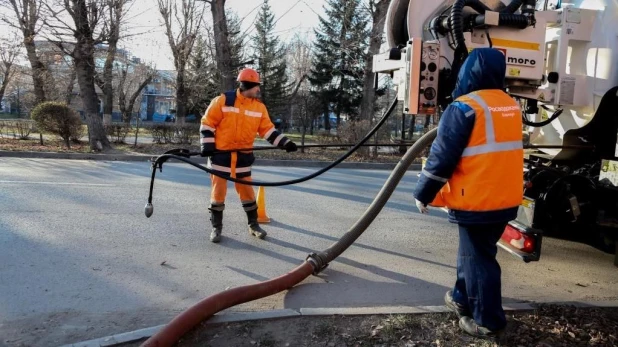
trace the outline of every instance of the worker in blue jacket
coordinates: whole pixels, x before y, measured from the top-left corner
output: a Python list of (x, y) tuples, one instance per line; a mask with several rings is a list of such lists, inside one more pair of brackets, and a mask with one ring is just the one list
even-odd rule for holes
[(457, 267), (457, 279), (453, 290), (446, 293), (445, 298), (446, 305), (458, 314), (460, 328), (467, 333), (479, 337), (495, 337), (507, 326), (501, 300), (501, 270), (496, 258), (498, 242), (508, 222), (515, 219), (518, 208), (523, 198), (523, 159), (521, 110), (519, 104), (504, 91), (506, 66), (505, 57), (500, 51), (490, 48), (473, 49), (461, 67), (452, 97), (454, 101), (443, 112), (438, 128), (438, 132), (414, 193), (416, 204), (421, 213), (428, 213), (427, 205), (449, 208), (449, 221), (459, 224), (459, 245)]

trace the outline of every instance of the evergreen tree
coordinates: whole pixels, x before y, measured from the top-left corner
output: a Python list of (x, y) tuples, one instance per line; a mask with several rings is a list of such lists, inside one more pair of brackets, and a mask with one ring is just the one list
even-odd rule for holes
[[(238, 68), (245, 59), (245, 40), (242, 34), (241, 29), (241, 21), (236, 12), (229, 11), (226, 15), (230, 47), (233, 70), (237, 72)], [(234, 80), (237, 78), (234, 76)]]
[(198, 118), (204, 113), (210, 102), (210, 100), (220, 93), (219, 89), (220, 83), (219, 84), (220, 75), (218, 72), (213, 52), (209, 46), (209, 42), (213, 41), (207, 37), (199, 37), (196, 41), (194, 49), (188, 63), (187, 70), (187, 79), (188, 99), (187, 114), (193, 114)]
[[(200, 36), (196, 41), (195, 47), (189, 60), (188, 69), (189, 107), (188, 114), (195, 114), (199, 118), (205, 111), (213, 98), (225, 91), (220, 90), (222, 76), (217, 67), (216, 56), (214, 44), (214, 35), (212, 31), (207, 31)], [(232, 66), (239, 66), (243, 61), (245, 56), (243, 39), (240, 29), (240, 20), (238, 16), (235, 12), (230, 12), (226, 14), (232, 62)]]
[(328, 0), (325, 8), (326, 16), (318, 18), (320, 22), (318, 29), (314, 30), (315, 34), (313, 62), (309, 80), (313, 88), (313, 94), (320, 102), (324, 111), (324, 121), (326, 130), (330, 130), (329, 115), (331, 111), (336, 114), (338, 126), (340, 124), (341, 114), (347, 114), (353, 117), (358, 115), (363, 91), (364, 67), (366, 56), (368, 34), (367, 25), (367, 16), (361, 5), (361, 0)]
[(257, 64), (257, 69), (260, 74), (262, 83), (261, 90), (261, 94), (262, 100), (267, 107), (271, 116), (275, 116), (285, 112), (288, 95), (291, 85), (288, 80), (287, 69), (287, 65), (285, 57), (285, 48), (273, 33), (274, 29), (274, 16), (269, 5), (268, 0), (264, 0), (255, 25), (256, 32), (252, 39), (253, 57)]

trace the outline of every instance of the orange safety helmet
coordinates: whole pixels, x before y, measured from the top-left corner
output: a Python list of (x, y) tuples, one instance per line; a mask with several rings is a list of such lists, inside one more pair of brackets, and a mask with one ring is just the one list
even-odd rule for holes
[(245, 68), (239, 72), (237, 79), (238, 82), (245, 82), (260, 83), (259, 73), (255, 70), (250, 68)]

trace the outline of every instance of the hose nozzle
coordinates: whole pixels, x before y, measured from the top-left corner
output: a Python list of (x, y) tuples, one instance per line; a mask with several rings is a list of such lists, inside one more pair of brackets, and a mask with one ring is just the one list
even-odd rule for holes
[(147, 218), (150, 218), (152, 216), (153, 212), (153, 207), (152, 203), (147, 203), (144, 211)]

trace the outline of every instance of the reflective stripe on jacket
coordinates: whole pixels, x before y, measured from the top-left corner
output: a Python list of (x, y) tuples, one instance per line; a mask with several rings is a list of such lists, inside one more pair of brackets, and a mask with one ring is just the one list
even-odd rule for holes
[[(449, 211), (449, 221), (461, 224), (476, 224), (499, 223), (510, 221), (516, 217), (523, 190), (523, 155), (521, 149), (513, 149), (511, 153), (508, 147), (511, 142), (521, 140), (522, 126), (519, 111), (509, 112), (518, 105), (503, 90), (506, 71), (506, 61), (503, 53), (493, 48), (479, 48), (472, 50), (461, 67), (452, 96), (453, 101), (441, 115), (437, 136), (433, 143), (423, 172), (414, 191), (414, 197), (426, 205), (437, 199), (436, 204), (445, 203), (444, 198), (451, 204)], [(505, 146), (506, 151), (490, 152), (487, 151)], [(507, 205), (515, 206), (508, 208), (500, 208)], [(493, 133), (486, 129), (496, 129)], [(487, 118), (491, 113), (491, 119)], [(448, 181), (448, 187), (444, 188)]]
[(474, 125), (467, 145), (461, 154), (461, 158), (450, 178), (442, 178), (427, 171), (423, 173), (431, 178), (447, 182), (429, 205), (436, 206), (445, 206), (453, 210), (482, 212), (502, 210), (519, 206), (523, 198), (523, 158), (521, 110), (517, 102), (501, 90), (484, 90), (468, 94), (457, 99), (459, 103), (467, 105), (472, 109), (464, 113), (464, 117), (474, 117)]
[[(213, 99), (201, 121), (200, 134), (200, 139), (202, 150), (212, 151), (217, 150), (229, 150), (253, 147), (256, 134), (265, 139), (270, 143), (276, 146), (284, 146), (289, 140), (276, 129), (270, 118), (265, 105), (256, 99), (244, 97), (239, 90), (224, 93)], [(251, 166), (255, 159), (253, 152), (246, 152), (217, 154), (211, 157), (211, 167), (220, 173), (240, 178), (251, 176)]]

